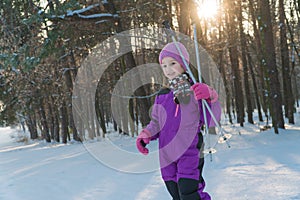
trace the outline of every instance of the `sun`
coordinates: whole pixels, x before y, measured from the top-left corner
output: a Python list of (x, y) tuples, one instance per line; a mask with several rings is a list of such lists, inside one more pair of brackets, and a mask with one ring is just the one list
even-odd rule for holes
[(219, 3), (218, 5), (217, 0), (198, 0), (197, 3), (197, 7), (198, 13), (197, 11), (199, 18), (201, 18), (210, 19), (215, 17), (219, 9)]

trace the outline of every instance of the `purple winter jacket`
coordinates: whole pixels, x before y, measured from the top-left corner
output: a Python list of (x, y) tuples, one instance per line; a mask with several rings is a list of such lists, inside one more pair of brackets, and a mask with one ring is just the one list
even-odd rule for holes
[[(171, 163), (176, 161), (185, 155), (189, 155), (193, 154), (198, 155), (200, 149), (197, 149), (198, 139), (198, 134), (202, 125), (204, 124), (204, 119), (202, 109), (202, 105), (201, 101), (197, 101), (191, 93), (189, 104), (176, 104), (173, 100), (173, 92), (168, 89), (164, 89), (156, 98), (153, 106), (151, 116), (151, 120), (146, 128), (152, 135), (151, 140), (159, 139), (159, 152), (161, 169), (162, 168), (167, 166)], [(208, 122), (210, 122), (211, 118), (209, 113), (206, 109), (206, 114)], [(215, 117), (218, 119), (221, 117), (217, 116)]]

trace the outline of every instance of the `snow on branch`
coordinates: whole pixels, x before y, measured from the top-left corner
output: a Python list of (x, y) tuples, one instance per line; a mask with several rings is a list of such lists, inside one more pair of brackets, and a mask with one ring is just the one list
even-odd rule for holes
[[(100, 14), (85, 15), (78, 14), (77, 13), (78, 17), (86, 19), (96, 18), (109, 17), (116, 17), (119, 15), (115, 15), (107, 13), (98, 13)], [(69, 16), (74, 16), (72, 15), (66, 15)]]
[(102, 13), (95, 14), (89, 15), (84, 15), (82, 14), (94, 8), (99, 6), (101, 4), (94, 4), (89, 6), (88, 7), (77, 10), (70, 11), (72, 10), (67, 11), (67, 14), (63, 15), (59, 15), (59, 16), (52, 15), (52, 18), (59, 18), (64, 19), (66, 17), (71, 17), (75, 15), (76, 15), (81, 18), (86, 19), (101, 18), (106, 17), (110, 17), (114, 18), (118, 17), (118, 14)]

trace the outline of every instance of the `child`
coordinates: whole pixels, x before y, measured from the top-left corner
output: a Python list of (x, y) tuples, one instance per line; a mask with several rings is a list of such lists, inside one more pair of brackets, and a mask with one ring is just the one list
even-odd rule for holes
[[(150, 152), (145, 146), (152, 140), (159, 139), (159, 156), (161, 173), (167, 189), (174, 200), (211, 200), (209, 193), (203, 192), (205, 185), (202, 175), (202, 171), (204, 163), (204, 159), (202, 153), (203, 138), (200, 130), (204, 123), (204, 119), (202, 109), (201, 99), (206, 99), (209, 104), (217, 101), (218, 96), (215, 90), (205, 84), (199, 83), (193, 84), (191, 80), (187, 82), (194, 85), (186, 87), (186, 82), (183, 77), (188, 77), (184, 63), (178, 51), (174, 42), (166, 45), (159, 54), (159, 61), (163, 71), (164, 75), (168, 78), (171, 88), (162, 89), (156, 97), (151, 116), (151, 120), (147, 127), (141, 131), (136, 141), (137, 148), (142, 154), (146, 155)], [(180, 49), (187, 64), (189, 64), (189, 55), (183, 44), (177, 42), (177, 45)], [(210, 119), (209, 112), (207, 112), (208, 121)]]

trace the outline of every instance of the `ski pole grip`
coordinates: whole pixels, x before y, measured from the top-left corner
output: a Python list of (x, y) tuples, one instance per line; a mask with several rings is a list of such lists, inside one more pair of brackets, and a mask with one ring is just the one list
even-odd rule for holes
[(167, 35), (173, 37), (175, 34), (172, 30), (170, 26), (170, 24), (168, 20), (164, 20), (166, 21), (162, 21), (164, 22), (162, 23), (164, 26), (166, 30), (165, 30), (167, 34)]
[(162, 21), (164, 22), (162, 23), (166, 29), (171, 29), (170, 26), (170, 24), (168, 20), (164, 20), (166, 21)]

